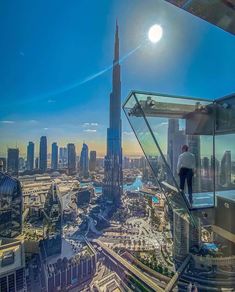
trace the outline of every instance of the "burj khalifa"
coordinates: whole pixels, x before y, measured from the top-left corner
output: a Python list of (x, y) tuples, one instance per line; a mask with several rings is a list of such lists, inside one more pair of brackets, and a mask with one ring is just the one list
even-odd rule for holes
[(121, 133), (122, 129), (121, 118), (121, 82), (120, 75), (119, 52), (119, 42), (118, 25), (116, 21), (115, 43), (114, 48), (113, 70), (112, 81), (112, 91), (110, 95), (110, 108), (109, 127), (107, 130), (107, 153), (105, 157), (104, 166), (104, 176), (103, 195), (107, 202), (111, 204), (116, 208), (120, 205), (120, 200), (122, 192), (123, 181), (122, 176), (122, 140)]

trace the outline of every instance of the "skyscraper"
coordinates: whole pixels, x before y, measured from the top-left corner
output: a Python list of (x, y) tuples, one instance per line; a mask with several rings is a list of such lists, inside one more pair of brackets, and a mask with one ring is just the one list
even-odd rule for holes
[(221, 160), (221, 167), (220, 172), (221, 170), (220, 177), (220, 184), (225, 187), (227, 187), (231, 185), (231, 170), (232, 166), (231, 161), (231, 151), (227, 151), (229, 150), (225, 151), (223, 156)]
[(168, 124), (168, 137), (167, 144), (168, 142), (167, 149), (167, 159), (172, 171), (174, 177), (176, 178), (178, 177), (177, 172), (177, 166), (178, 158), (181, 153), (181, 146), (185, 144), (186, 138), (184, 131), (179, 129), (179, 120), (177, 119), (169, 119)]
[(80, 174), (84, 177), (88, 177), (89, 175), (88, 167), (89, 165), (88, 151), (88, 147), (84, 142), (83, 145), (80, 158)]
[(55, 142), (53, 143), (52, 144), (52, 150), (51, 165), (51, 169), (56, 170), (58, 169), (58, 147), (56, 142)]
[(202, 160), (202, 172), (203, 176), (208, 178), (209, 177), (210, 163), (209, 158), (207, 157), (203, 157)]
[(62, 210), (61, 203), (58, 192), (59, 192), (58, 188), (55, 183), (52, 183), (45, 200), (44, 211), (43, 229), (44, 239), (43, 243), (45, 250), (47, 256), (57, 254), (61, 252), (62, 240)]
[(34, 166), (34, 144), (33, 142), (29, 142), (27, 148), (27, 170), (31, 170), (29, 171), (33, 170)]
[(190, 251), (191, 248), (196, 247), (200, 247), (201, 243), (201, 228), (200, 221), (198, 222), (199, 226), (200, 227), (196, 228), (186, 220), (182, 214), (176, 210), (173, 210), (173, 232), (174, 236), (173, 253), (174, 259), (176, 262), (176, 264), (181, 264)]
[(8, 148), (7, 165), (7, 172), (12, 175), (18, 175), (19, 169), (19, 149), (17, 148)]
[(105, 173), (104, 179), (103, 194), (107, 199), (110, 202), (117, 206), (120, 204), (120, 199), (122, 192), (122, 151), (121, 128), (122, 128), (121, 121), (121, 84), (120, 75), (119, 52), (119, 45), (118, 24), (116, 23), (115, 43), (114, 48), (114, 53), (112, 83), (112, 91), (110, 95), (110, 114), (109, 127), (107, 130), (107, 153), (105, 157), (104, 169)]
[(68, 154), (68, 174), (70, 174), (70, 175), (75, 173), (76, 171), (76, 154), (75, 145), (71, 143), (70, 142), (67, 146)]
[(7, 163), (6, 162), (6, 158), (4, 157), (0, 157), (0, 164), (2, 167), (0, 170), (0, 171), (5, 172), (6, 170)]
[(19, 157), (19, 171), (24, 171), (26, 167), (26, 163), (24, 158), (23, 157)]
[(187, 143), (189, 147), (189, 151), (195, 155), (196, 165), (196, 169), (193, 180), (193, 192), (197, 192), (201, 191), (201, 155), (200, 140), (200, 136), (194, 135), (188, 135), (187, 138)]
[(96, 167), (96, 151), (90, 151), (90, 155), (89, 166), (89, 170), (91, 171), (95, 171)]
[(21, 234), (22, 228), (22, 204), (23, 200), (20, 182), (16, 179), (4, 173), (0, 172), (0, 237), (13, 238)]
[(66, 147), (60, 147), (59, 150), (59, 157), (60, 167), (65, 167), (67, 165), (68, 161), (68, 151)]
[(219, 180), (219, 174), (220, 164), (218, 159), (217, 159), (213, 156), (211, 156), (211, 163), (210, 178), (211, 176), (213, 180), (214, 178), (214, 184), (217, 191), (219, 184), (220, 181)]
[(212, 191), (212, 190), (214, 186), (213, 179), (214, 179), (213, 175), (211, 178), (210, 173), (210, 169), (211, 171), (210, 164), (210, 159), (207, 157), (203, 157), (201, 161), (201, 190), (204, 191)]
[(46, 171), (47, 167), (47, 140), (46, 136), (42, 136), (40, 139), (40, 143), (39, 156), (39, 169), (43, 171), (44, 172)]

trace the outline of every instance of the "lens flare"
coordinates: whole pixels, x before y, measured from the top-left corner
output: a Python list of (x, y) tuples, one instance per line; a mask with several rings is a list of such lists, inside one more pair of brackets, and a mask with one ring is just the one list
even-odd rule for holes
[(153, 43), (157, 43), (162, 37), (163, 31), (161, 26), (157, 24), (156, 24), (152, 26), (151, 26), (149, 30), (148, 35), (149, 40)]

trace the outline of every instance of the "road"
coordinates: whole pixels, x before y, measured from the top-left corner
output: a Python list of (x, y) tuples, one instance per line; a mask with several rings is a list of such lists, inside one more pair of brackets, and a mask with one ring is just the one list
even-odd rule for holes
[(100, 241), (98, 240), (94, 240), (103, 250), (106, 254), (112, 258), (113, 258), (118, 262), (126, 269), (132, 274), (142, 281), (144, 283), (149, 287), (155, 291), (163, 292), (164, 290), (159, 286), (151, 279), (144, 274), (138, 269), (133, 266), (127, 261), (125, 260), (111, 249), (104, 244)]

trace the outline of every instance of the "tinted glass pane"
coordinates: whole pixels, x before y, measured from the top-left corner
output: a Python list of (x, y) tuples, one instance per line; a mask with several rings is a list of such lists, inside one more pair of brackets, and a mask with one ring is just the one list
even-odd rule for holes
[[(160, 185), (160, 186), (173, 210), (178, 211), (182, 214), (184, 214), (186, 219), (193, 222), (195, 225), (194, 219), (190, 213), (186, 200), (182, 193), (180, 191), (177, 183), (167, 162), (167, 158), (161, 150), (159, 146), (156, 138), (152, 130), (153, 129), (148, 122), (145, 117), (140, 104), (133, 94), (127, 102), (124, 107), (125, 112), (133, 129), (149, 163)], [(164, 125), (164, 118), (161, 118), (160, 124)]]

